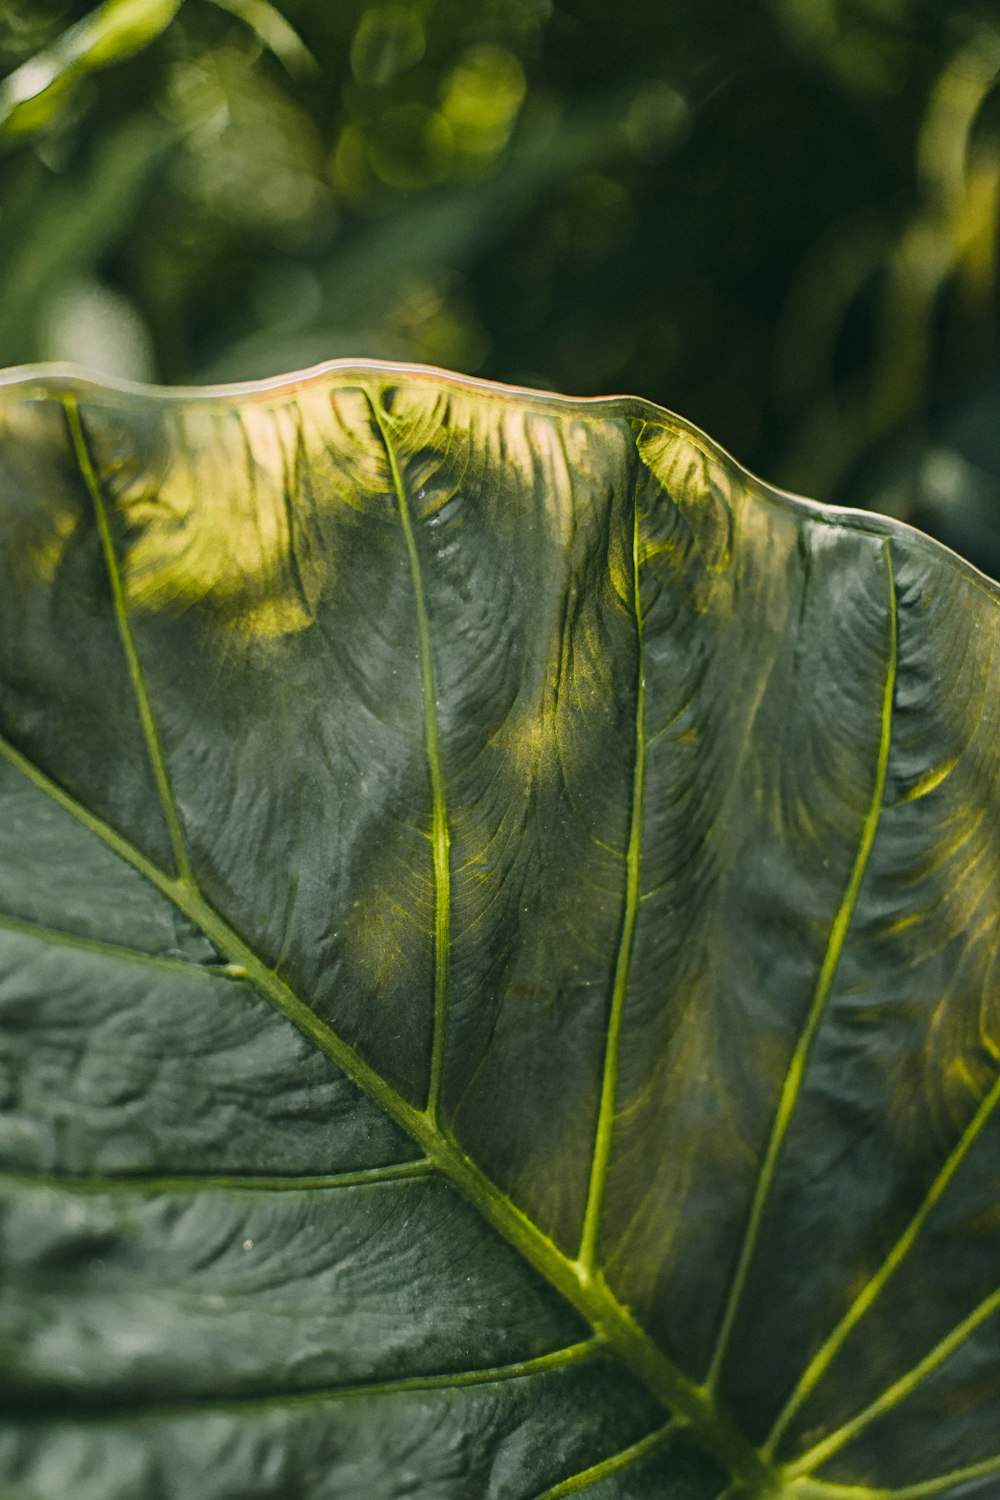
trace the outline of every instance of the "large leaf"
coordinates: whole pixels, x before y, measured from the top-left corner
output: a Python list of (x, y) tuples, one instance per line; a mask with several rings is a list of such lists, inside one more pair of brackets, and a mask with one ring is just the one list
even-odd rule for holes
[(271, 384), (200, 393), (106, 389), (54, 371), (15, 374), (0, 398), (0, 793), (3, 1080), (2, 1482), (17, 1500), (304, 1497), (536, 1500), (586, 1491), (599, 1500), (996, 1496), (1000, 1482), (997, 920), (998, 590), (942, 549), (895, 523), (807, 504), (761, 486), (683, 422), (639, 401), (576, 402), (389, 367), (343, 365)]

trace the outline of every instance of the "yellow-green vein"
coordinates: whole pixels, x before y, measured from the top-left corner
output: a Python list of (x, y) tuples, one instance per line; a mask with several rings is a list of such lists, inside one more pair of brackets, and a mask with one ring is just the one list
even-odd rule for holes
[(224, 1174), (86, 1176), (60, 1173), (0, 1169), (0, 1187), (8, 1184), (16, 1188), (42, 1188), (89, 1195), (133, 1195), (214, 1191), (263, 1192), (308, 1191), (376, 1186), (431, 1175), (435, 1169), (427, 1158), (341, 1173), (293, 1176), (228, 1173)]
[[(216, 1413), (242, 1414), (269, 1410), (275, 1407), (294, 1407), (489, 1385), (519, 1380), (558, 1369), (593, 1358), (602, 1351), (602, 1340), (591, 1338), (529, 1359), (481, 1369), (404, 1377), (300, 1391), (291, 1390), (263, 1395), (213, 1397), (209, 1395), (199, 1396), (197, 1401), (169, 1400), (108, 1410), (106, 1406), (97, 1411), (74, 1411), (65, 1418), (92, 1426), (100, 1426), (129, 1421), (167, 1420), (192, 1415), (203, 1416), (207, 1408)], [(50, 1414), (45, 1407), (38, 1406), (26, 1414), (27, 1420), (47, 1420)]]
[(432, 1049), (426, 1111), (430, 1119), (436, 1123), (440, 1108), (447, 1040), (450, 950), (450, 838), (437, 717), (437, 696), (433, 654), (421, 564), (408, 502), (386, 416), (377, 393), (368, 397), (382, 438), (394, 486), (408, 556), (415, 601), (424, 719), (425, 744), (432, 795), (431, 840), (433, 855), (435, 906), (434, 939), (434, 1014)]
[(76, 459), (93, 505), (112, 597), (117, 627), (126, 659), (141, 724), (169, 836), (177, 874), (186, 884), (194, 884), (183, 830), (132, 630), (124, 587), (106, 507), (86, 440), (76, 398), (68, 395), (64, 404)]
[(855, 861), (831, 928), (807, 1018), (789, 1063), (757, 1183), (739, 1255), (705, 1382), (709, 1392), (716, 1388), (756, 1250), (758, 1238), (784, 1144), (799, 1097), (811, 1053), (825, 1011), (875, 839), (883, 805), (889, 757), (897, 655), (897, 614), (890, 544), (886, 540), (882, 547), (888, 592), (888, 635), (886, 667), (880, 705), (880, 731), (872, 791), (862, 828)]
[(151, 954), (119, 944), (83, 936), (0, 912), (0, 931), (6, 931), (35, 940), (41, 945), (70, 948), (96, 956), (162, 969), (200, 978), (232, 980), (245, 977), (228, 965), (213, 965), (157, 954)]
[(795, 1414), (820, 1381), (852, 1330), (870, 1309), (914, 1245), (933, 1209), (945, 1191), (1000, 1101), (1000, 1075), (998, 1075), (957, 1144), (938, 1173), (919, 1208), (878, 1269), (858, 1293), (844, 1315), (813, 1357), (778, 1417), (761, 1452), (769, 1459)]
[(995, 1474), (1000, 1474), (1000, 1454), (987, 1459), (900, 1487), (888, 1488), (850, 1485), (818, 1480), (794, 1480), (788, 1491), (789, 1500), (793, 1497), (797, 1500), (927, 1500), (947, 1492), (960, 1485)]
[(504, 1194), (426, 1112), (412, 1106), (250, 949), (196, 890), (165, 873), (0, 736), (0, 754), (24, 776), (166, 895), (206, 936), (231, 965), (243, 969), (260, 994), (340, 1068), (415, 1140), (442, 1175), (590, 1324), (663, 1405), (688, 1421), (693, 1431), (744, 1485), (765, 1490), (774, 1474), (727, 1415), (716, 1408), (703, 1391), (654, 1342), (598, 1276), (583, 1277), (579, 1267)]
[(566, 1496), (578, 1493), (603, 1479), (637, 1463), (651, 1453), (662, 1447), (676, 1434), (682, 1424), (674, 1420), (615, 1454), (555, 1484), (536, 1496), (534, 1500), (562, 1500)]
[(812, 1472), (884, 1413), (900, 1403), (946, 1360), (986, 1321), (1000, 1310), (1000, 1288), (984, 1300), (920, 1361), (888, 1387), (882, 1394), (853, 1417), (782, 1469), (782, 1476), (790, 1479)]
[(636, 638), (636, 691), (633, 786), (629, 839), (625, 857), (626, 880), (625, 903), (614, 975), (605, 1049), (599, 1107), (588, 1189), (577, 1261), (585, 1278), (593, 1274), (597, 1253), (600, 1222), (614, 1130), (621, 1035), (640, 896), (646, 753), (645, 722), (646, 689), (644, 637), (639, 560), (640, 546), (638, 497), (633, 504), (632, 539), (633, 590)]

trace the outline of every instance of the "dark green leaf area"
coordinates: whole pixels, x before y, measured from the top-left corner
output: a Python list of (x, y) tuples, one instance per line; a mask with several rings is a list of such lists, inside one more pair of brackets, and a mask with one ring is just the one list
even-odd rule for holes
[(419, 1105), (426, 1092), (432, 1022), (434, 893), (425, 874), (429, 807), (411, 566), (384, 455), (364, 392), (352, 388), (249, 409), (191, 403), (148, 408), (121, 402), (83, 406), (81, 427), (106, 491), (108, 519), (128, 587), (131, 625), (184, 839), (201, 891), (269, 966), (279, 966), (320, 1015), (336, 1014), (338, 1032), (365, 1051), (406, 1098)]
[[(996, 1369), (996, 1312), (1000, 1303), (1000, 1224), (996, 1213), (1000, 1024), (996, 999), (997, 811), (984, 789), (995, 765), (1000, 681), (993, 642), (995, 602), (911, 545), (893, 541), (898, 615), (898, 658), (885, 791), (875, 840), (759, 1242), (759, 1252), (734, 1338), (730, 1398), (741, 1403), (752, 1431), (775, 1421), (804, 1371), (802, 1411), (782, 1422), (781, 1452), (799, 1453), (894, 1390), (901, 1438), (892, 1440), (883, 1421), (864, 1443), (893, 1462), (902, 1482), (927, 1473), (919, 1407), (910, 1396), (939, 1364), (961, 1418), (946, 1441), (970, 1462), (997, 1446), (992, 1422), (976, 1412), (976, 1366)], [(754, 1379), (754, 1352), (766, 1337), (774, 1364), (797, 1378)], [(749, 1375), (738, 1395), (737, 1351), (742, 1347)], [(776, 1323), (767, 1311), (778, 1297), (790, 1315)], [(858, 1451), (854, 1473), (873, 1473)], [(851, 1446), (837, 1468), (842, 1475), (850, 1466)]]
[[(654, 492), (642, 522), (644, 629), (648, 684), (645, 723), (646, 786), (642, 878), (619, 1074), (619, 1108), (601, 1241), (610, 1283), (697, 1377), (706, 1378), (737, 1269), (738, 1257), (783, 1082), (812, 1006), (836, 918), (865, 827), (877, 766), (888, 652), (890, 593), (881, 540), (812, 525), (775, 505), (735, 504), (726, 470), (706, 458), (705, 490), (722, 490), (732, 508), (731, 566), (713, 565), (711, 533), (686, 535), (683, 519)], [(669, 492), (675, 460), (670, 451), (661, 459)], [(755, 1363), (749, 1383), (759, 1393), (763, 1373)], [(654, 1142), (668, 1139), (673, 1149), (655, 1152)]]
[[(951, 1152), (940, 1160), (932, 1191), (973, 1136), (977, 1144), (960, 1162), (946, 1190), (927, 1210), (922, 1232), (906, 1249), (881, 1293), (843, 1339), (841, 1354), (789, 1424), (782, 1446), (789, 1454), (813, 1449), (823, 1477), (847, 1483), (856, 1475), (873, 1474), (889, 1459), (903, 1482), (918, 1483), (929, 1471), (945, 1473), (996, 1458), (996, 1374), (1000, 1353), (1000, 1220), (997, 1209), (997, 1162), (1000, 1158), (1000, 1116), (981, 1107), (953, 1137)], [(899, 1230), (898, 1245), (911, 1227), (914, 1198), (924, 1208), (930, 1196), (922, 1182), (918, 1193), (907, 1196), (882, 1163), (878, 1178), (894, 1188), (912, 1216), (899, 1226), (900, 1210), (886, 1216)], [(837, 1182), (841, 1168), (831, 1163), (828, 1174), (832, 1190), (847, 1198), (848, 1187)], [(857, 1303), (844, 1300), (844, 1317), (857, 1315)]]
[(66, 411), (61, 401), (44, 401), (19, 409), (5, 407), (0, 418), (0, 484), (4, 497), (4, 523), (0, 531), (0, 672), (3, 682), (0, 731), (28, 755), (43, 760), (52, 775), (95, 814), (110, 821), (151, 857), (169, 865), (170, 843), (116, 621), (108, 572), (93, 508), (67, 428)]
[[(441, 1090), (443, 1114), (463, 1145), (567, 1253), (576, 1250), (589, 1180), (607, 1008), (620, 932), (635, 730), (635, 645), (629, 586), (634, 450), (627, 422), (600, 424), (486, 405), (453, 392), (428, 407), (424, 394), (401, 391), (375, 398), (352, 386), (242, 410), (188, 405), (157, 410), (86, 402), (81, 426), (103, 484), (133, 604), (131, 623), (179, 814), (201, 890), (249, 943), (413, 1104), (424, 1104), (431, 1086), (432, 999), (447, 976), (449, 1045)], [(431, 842), (438, 819), (450, 838), (447, 929), (437, 927), (443, 903)], [(427, 694), (432, 693), (440, 796), (428, 771)]]
[(849, 1445), (825, 1462), (819, 1472), (827, 1480), (851, 1485), (856, 1474), (877, 1475), (889, 1457), (903, 1482), (919, 1485), (929, 1473), (961, 1475), (963, 1470), (982, 1468), (978, 1479), (973, 1471), (964, 1488), (942, 1491), (972, 1500), (990, 1500), (997, 1492), (997, 1385), (995, 1372), (1000, 1355), (1000, 1342), (994, 1322), (926, 1375), (912, 1395), (890, 1407)]
[[(385, 1167), (419, 1155), (411, 1140), (251, 990), (219, 968), (97, 942), (0, 918), (4, 973), (0, 978), (0, 1149), (3, 1169), (78, 1175), (135, 1176), (244, 1175), (250, 1188), (261, 1175), (315, 1176)], [(80, 853), (106, 853), (83, 829)], [(144, 883), (124, 864), (125, 887)]]
[[(340, 1400), (320, 1393), (300, 1399), (209, 1405), (197, 1411), (170, 1410), (56, 1422), (47, 1417), (0, 1431), (3, 1481), (19, 1496), (48, 1500), (73, 1495), (75, 1500), (164, 1500), (195, 1494), (201, 1500), (327, 1500), (331, 1495), (383, 1500), (532, 1500), (638, 1442), (662, 1426), (663, 1414), (641, 1389), (597, 1358), (526, 1373), (500, 1371), (486, 1383), (377, 1394), (360, 1390)], [(649, 1500), (665, 1473), (640, 1468), (628, 1486), (589, 1491), (619, 1500)], [(677, 1500), (710, 1500), (719, 1487), (692, 1484), (682, 1473)]]
[(142, 955), (186, 960), (193, 966), (218, 962), (218, 955), (204, 934), (123, 859), (25, 776), (24, 769), (0, 758), (0, 920), (26, 923), (88, 942), (107, 944)]
[[(669, 1424), (650, 1438), (633, 1446), (628, 1462), (612, 1460), (595, 1466), (582, 1490), (586, 1500), (650, 1500), (654, 1497), (667, 1496), (671, 1500), (723, 1500), (736, 1500), (727, 1476), (719, 1464), (708, 1458), (682, 1427)], [(559, 1500), (563, 1494), (576, 1494), (578, 1490), (556, 1487), (539, 1500)]]
[(384, 394), (388, 439), (397, 458), (404, 503), (412, 507), (427, 616), (433, 627), (435, 705), (451, 844), (448, 1039), (442, 1110), (449, 1127), (491, 1177), (569, 1254), (577, 1249), (591, 1169), (591, 1145), (600, 1089), (607, 1011), (622, 923), (624, 862), (629, 835), (637, 664), (630, 584), (635, 453), (626, 421), (569, 420), (545, 410), (504, 410), (451, 391), (429, 406), (424, 395), (405, 388)]
[[(424, 1103), (430, 1084), (431, 1003), (446, 959), (451, 976), (445, 1112), (460, 1140), (567, 1251), (575, 1249), (590, 1173), (589, 1139), (599, 1091), (607, 992), (616, 963), (635, 726), (635, 670), (612, 670), (635, 651), (628, 593), (630, 497), (635, 460), (627, 424), (566, 423), (549, 413), (496, 409), (454, 394), (428, 412), (422, 398), (396, 397), (377, 432), (369, 395), (351, 388), (248, 409), (87, 402), (70, 430), (78, 473), (66, 507), (96, 510), (105, 530), (115, 609), (105, 599), (101, 630), (125, 618), (174, 805), (175, 842), (184, 841), (201, 890), (244, 939), (414, 1103)], [(438, 817), (448, 828), (452, 887), (447, 931), (436, 928), (441, 894), (423, 830)], [(65, 586), (65, 523), (56, 516), (45, 535), (55, 562), (33, 585), (51, 602)], [(431, 687), (440, 736), (439, 773), (447, 799), (428, 786), (426, 702)], [(14, 720), (8, 733), (74, 792), (79, 783)], [(434, 619), (433, 683), (414, 670), (414, 642)], [(126, 783), (135, 747), (120, 737), (99, 756)], [(143, 849), (131, 809), (115, 807), (114, 826)], [(48, 405), (34, 409), (51, 441)]]
[(5, 1195), (2, 1224), (5, 1277), (2, 1306), (8, 1400), (99, 1405), (297, 1391), (508, 1364), (578, 1341), (586, 1333), (567, 1309), (442, 1182), (421, 1173), (412, 1178), (305, 1190), (210, 1187), (151, 1191), (138, 1184), (82, 1194), (69, 1188), (11, 1185)]

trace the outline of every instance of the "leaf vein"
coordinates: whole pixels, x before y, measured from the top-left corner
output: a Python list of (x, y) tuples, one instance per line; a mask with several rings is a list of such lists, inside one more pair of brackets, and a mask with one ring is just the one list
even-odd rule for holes
[(639, 1462), (649, 1454), (662, 1447), (677, 1434), (683, 1424), (675, 1419), (617, 1453), (555, 1484), (536, 1496), (534, 1500), (562, 1500), (566, 1496), (577, 1493), (590, 1486)]
[(386, 414), (378, 398), (367, 395), (383, 443), (392, 478), (407, 552), (416, 607), (419, 660), (423, 703), (425, 747), (432, 793), (432, 832), (435, 905), (434, 942), (434, 1004), (432, 1043), (426, 1114), (436, 1124), (441, 1108), (447, 1040), (449, 988), (451, 899), (450, 844), (445, 787), (437, 717), (437, 697), (434, 660), (421, 564), (409, 504)]
[(870, 1487), (815, 1480), (804, 1480), (793, 1483), (791, 1494), (798, 1500), (928, 1500), (953, 1488), (1000, 1472), (1000, 1453), (984, 1460), (900, 1487)]
[(888, 654), (881, 701), (879, 741), (873, 788), (851, 874), (833, 921), (806, 1022), (796, 1044), (783, 1084), (764, 1158), (762, 1162), (744, 1236), (705, 1382), (710, 1391), (716, 1388), (750, 1272), (767, 1204), (777, 1173), (778, 1164), (799, 1097), (815, 1039), (820, 1028), (876, 836), (884, 803), (890, 746), (897, 657), (897, 625), (895, 587), (889, 541), (882, 546), (888, 590)]
[[(491, 1385), (522, 1379), (589, 1359), (599, 1354), (604, 1346), (599, 1338), (593, 1337), (543, 1355), (481, 1370), (410, 1376), (301, 1391), (291, 1391), (261, 1395), (200, 1396), (195, 1400), (169, 1400), (131, 1405), (114, 1410), (103, 1407), (98, 1410), (60, 1410), (61, 1421), (74, 1420), (95, 1425), (115, 1424), (122, 1421), (163, 1420), (203, 1415), (207, 1407), (234, 1414), (272, 1409), (276, 1406), (305, 1406), (331, 1402)], [(33, 1402), (31, 1409), (25, 1413), (26, 1421), (43, 1422), (51, 1416)]]
[(178, 875), (185, 883), (194, 886), (185, 837), (130, 621), (124, 584), (115, 549), (107, 510), (91, 457), (75, 396), (66, 396), (64, 404), (76, 459), (93, 505), (112, 597), (115, 617), (128, 668), (140, 720)]
[(778, 1418), (762, 1451), (767, 1457), (771, 1455), (794, 1415), (819, 1383), (853, 1329), (868, 1312), (913, 1247), (933, 1209), (943, 1195), (971, 1148), (1000, 1102), (1000, 1076), (999, 1074), (960, 1139), (935, 1178), (921, 1205), (880, 1266), (857, 1295), (840, 1321), (813, 1357)]
[(244, 976), (230, 966), (206, 964), (165, 955), (148, 953), (122, 945), (73, 933), (6, 913), (0, 913), (0, 929), (56, 946), (73, 948), (87, 953), (203, 978), (222, 979), (231, 982)]
[(625, 856), (626, 876), (625, 904), (615, 967), (604, 1058), (600, 1098), (588, 1190), (577, 1262), (585, 1279), (592, 1275), (597, 1257), (598, 1237), (614, 1132), (621, 1036), (640, 897), (646, 758), (645, 715), (646, 705), (645, 650), (639, 562), (640, 544), (638, 490), (633, 499), (632, 534), (633, 600), (635, 620), (637, 662), (633, 786), (629, 839)]
[(0, 1184), (23, 1188), (45, 1188), (85, 1194), (134, 1195), (174, 1192), (235, 1191), (247, 1192), (306, 1191), (361, 1187), (412, 1179), (432, 1174), (436, 1169), (428, 1158), (344, 1173), (305, 1175), (261, 1175), (233, 1173), (181, 1174), (164, 1175), (124, 1174), (117, 1176), (100, 1176), (0, 1169)]

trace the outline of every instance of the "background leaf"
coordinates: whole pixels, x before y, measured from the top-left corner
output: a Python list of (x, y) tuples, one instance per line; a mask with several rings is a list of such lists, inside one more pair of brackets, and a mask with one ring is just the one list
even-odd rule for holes
[[(995, 575), (1000, 551), (994, 464), (979, 457), (993, 424), (997, 378), (997, 220), (1000, 197), (999, 29), (991, 0), (755, 0), (738, 10), (718, 0), (641, 0), (617, 9), (589, 0), (340, 0), (190, 0), (180, 7), (155, 0), (8, 0), (0, 10), (0, 71), (13, 112), (0, 165), (0, 281), (27, 293), (5, 297), (0, 364), (63, 360), (113, 375), (178, 383), (255, 378), (340, 356), (406, 360), (579, 395), (635, 390), (689, 416), (755, 471), (820, 500), (881, 510), (920, 525)], [(150, 159), (139, 191), (123, 160), (121, 194), (110, 202), (100, 182), (124, 140), (166, 136), (171, 146)], [(969, 453), (955, 435), (982, 408), (985, 437)], [(922, 472), (928, 449), (969, 459)]]
[(0, 131), (15, 135), (36, 130), (45, 124), (64, 101), (67, 92), (79, 78), (137, 54), (165, 30), (178, 11), (183, 0), (106, 0), (93, 13), (61, 35), (52, 46), (24, 63), (0, 85)]

